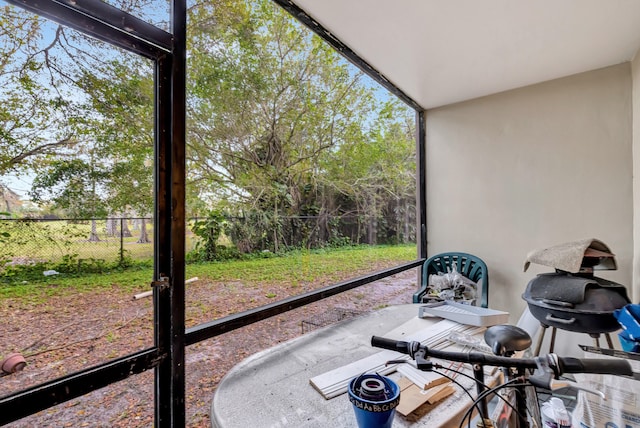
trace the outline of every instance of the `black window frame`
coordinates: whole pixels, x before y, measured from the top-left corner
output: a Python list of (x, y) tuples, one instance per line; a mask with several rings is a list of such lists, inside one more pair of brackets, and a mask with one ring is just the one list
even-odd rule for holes
[(4, 0), (9, 3), (151, 60), (155, 61), (155, 126), (154, 149), (155, 153), (154, 258), (153, 302), (154, 310), (154, 346), (0, 398), (0, 426), (12, 422), (148, 370), (155, 369), (154, 399), (155, 425), (177, 427), (186, 426), (185, 391), (185, 347), (331, 296), (422, 265), (426, 257), (425, 128), (425, 112), (418, 104), (331, 34), (290, 0), (272, 0), (325, 40), (346, 58), (416, 111), (417, 189), (416, 193), (418, 256), (414, 261), (240, 313), (185, 329), (185, 132), (186, 108), (186, 0), (172, 0), (170, 33), (99, 0)]

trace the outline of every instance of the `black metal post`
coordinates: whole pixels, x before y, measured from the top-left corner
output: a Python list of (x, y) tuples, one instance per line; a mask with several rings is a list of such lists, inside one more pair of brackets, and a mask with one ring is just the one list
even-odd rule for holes
[(426, 210), (427, 206), (426, 183), (426, 126), (425, 119), (426, 113), (423, 109), (416, 112), (416, 193), (416, 206), (418, 222), (418, 258), (427, 258), (427, 214)]
[[(155, 426), (160, 427), (180, 427), (186, 425), (185, 396), (185, 289), (184, 283), (185, 231), (185, 141), (186, 99), (185, 95), (186, 79), (186, 0), (172, 0), (171, 24), (173, 37), (172, 54), (159, 58), (156, 68), (157, 87), (156, 96), (156, 200), (157, 239), (154, 247), (156, 253), (155, 280), (158, 285), (154, 291), (155, 337), (156, 345), (162, 353), (169, 356), (156, 367), (155, 378)], [(167, 281), (159, 281), (163, 276)]]
[[(416, 214), (417, 224), (416, 235), (418, 258), (427, 259), (427, 233), (426, 192), (426, 131), (425, 116), (426, 114), (424, 110), (416, 110), (416, 134), (415, 138), (416, 142)], [(417, 284), (421, 284), (423, 272), (422, 265), (417, 271)]]
[(122, 216), (120, 219), (120, 264), (123, 265), (124, 263), (124, 232), (123, 234), (124, 226), (124, 222), (125, 220)]
[(70, 400), (152, 368), (163, 358), (155, 349), (149, 349), (93, 367), (47, 382), (43, 383), (19, 392), (0, 398), (0, 425), (6, 424), (48, 408)]
[(320, 289), (284, 299), (276, 302), (243, 312), (230, 315), (220, 319), (189, 328), (186, 333), (186, 344), (191, 345), (198, 342), (245, 326), (326, 298), (410, 269), (422, 264), (425, 260), (416, 260), (369, 275), (324, 287)]

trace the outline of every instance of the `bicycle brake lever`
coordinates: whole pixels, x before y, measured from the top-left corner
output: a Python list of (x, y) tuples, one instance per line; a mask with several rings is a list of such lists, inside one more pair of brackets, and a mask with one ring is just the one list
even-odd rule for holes
[(531, 375), (528, 379), (530, 383), (536, 387), (547, 389), (551, 389), (551, 385), (554, 380), (552, 375), (548, 372), (543, 373)]
[(425, 351), (421, 349), (415, 353), (414, 358), (416, 365), (417, 368), (422, 371), (432, 371), (433, 369), (433, 362), (430, 361), (424, 358), (425, 352)]
[(551, 391), (555, 391), (555, 390), (567, 387), (580, 390), (594, 394), (599, 396), (606, 401), (607, 399), (604, 393), (600, 391), (593, 389), (584, 387), (577, 383), (572, 381), (566, 380), (560, 380), (552, 379), (549, 386)]
[(538, 356), (534, 358), (537, 366), (533, 374), (530, 378), (531, 383), (537, 386), (548, 389), (552, 379), (558, 374), (550, 367), (549, 362), (549, 358), (551, 358), (553, 363), (558, 363), (554, 359), (555, 356), (552, 354), (544, 356)]
[[(433, 371), (433, 362), (430, 361), (424, 358), (425, 351), (419, 350), (413, 354), (417, 369), (423, 371)], [(385, 365), (406, 363), (410, 364), (410, 360), (390, 360), (386, 361)]]
[(387, 365), (396, 364), (409, 363), (409, 360), (389, 360), (385, 362), (385, 366)]
[(537, 367), (534, 372), (533, 375), (529, 376), (529, 382), (534, 386), (550, 390), (556, 374), (552, 369), (549, 364), (548, 358), (552, 358), (552, 362), (554, 362), (552, 354), (545, 356), (539, 356), (535, 357)]
[[(567, 380), (561, 380), (555, 379), (555, 373), (549, 365), (549, 360), (543, 357), (536, 357), (536, 362), (538, 367), (535, 371), (533, 375), (529, 377), (529, 381), (532, 385), (553, 391), (567, 387), (585, 391), (600, 396), (603, 400), (607, 400), (603, 392), (596, 390), (584, 387), (575, 382)], [(554, 354), (549, 354), (546, 358), (550, 358), (553, 362), (558, 363)]]

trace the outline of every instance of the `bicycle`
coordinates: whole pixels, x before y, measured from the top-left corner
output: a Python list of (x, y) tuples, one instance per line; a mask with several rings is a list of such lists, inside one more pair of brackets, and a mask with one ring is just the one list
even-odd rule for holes
[[(535, 400), (535, 411), (528, 409), (526, 388), (536, 387), (551, 391), (569, 387), (604, 396), (602, 392), (584, 388), (570, 380), (559, 379), (563, 374), (578, 373), (608, 374), (626, 376), (634, 376), (629, 361), (608, 359), (584, 359), (569, 357), (560, 357), (555, 354), (546, 354), (531, 358), (510, 358), (514, 353), (529, 348), (531, 340), (527, 332), (513, 325), (500, 325), (489, 327), (485, 333), (485, 340), (496, 356), (476, 351), (466, 352), (448, 351), (433, 349), (416, 342), (397, 341), (373, 335), (371, 341), (372, 346), (395, 351), (409, 355), (415, 362), (418, 369), (424, 371), (431, 371), (446, 367), (428, 360), (429, 357), (455, 362), (472, 364), (474, 382), (476, 386), (476, 398), (471, 397), (472, 403), (460, 421), (460, 428), (467, 419), (470, 427), (474, 408), (478, 410), (479, 418), (478, 427), (488, 428), (493, 426), (493, 421), (489, 418), (488, 405), (488, 397), (494, 394), (502, 399), (516, 414), (516, 428), (530, 427), (529, 415), (534, 426), (541, 426), (537, 396)], [(484, 384), (484, 366), (500, 367), (507, 375), (504, 382), (492, 389)], [(514, 405), (496, 393), (504, 388), (514, 388), (516, 399)], [(392, 360), (387, 363), (406, 363), (408, 360)], [(462, 387), (458, 382), (452, 379), (456, 383)]]

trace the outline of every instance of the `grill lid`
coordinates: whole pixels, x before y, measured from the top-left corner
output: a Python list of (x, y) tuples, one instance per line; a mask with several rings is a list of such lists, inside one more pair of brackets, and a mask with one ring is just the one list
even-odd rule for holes
[(627, 304), (629, 300), (625, 286), (602, 278), (592, 277), (576, 276), (564, 273), (547, 273), (539, 275), (530, 281), (523, 296), (526, 301), (531, 304), (556, 306), (572, 312), (575, 310), (603, 312), (611, 312)]
[(530, 281), (525, 292), (522, 296), (527, 303), (532, 315), (543, 325), (570, 331), (597, 335), (619, 330), (620, 326), (613, 314), (615, 310), (626, 305), (629, 301), (625, 286), (604, 279), (582, 274), (575, 275), (561, 272), (539, 275)]

